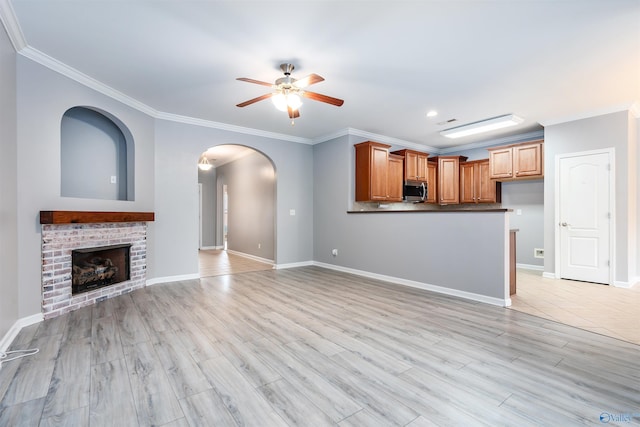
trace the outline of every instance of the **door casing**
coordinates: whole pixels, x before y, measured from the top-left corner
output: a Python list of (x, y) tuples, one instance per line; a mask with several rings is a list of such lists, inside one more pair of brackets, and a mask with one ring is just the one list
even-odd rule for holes
[(615, 220), (616, 216), (615, 207), (615, 148), (611, 148), (585, 151), (561, 154), (555, 155), (555, 213), (554, 217), (555, 251), (555, 279), (561, 279), (561, 234), (560, 201), (561, 192), (560, 185), (560, 164), (562, 159), (580, 156), (603, 154), (608, 154), (609, 160), (609, 204), (610, 210), (609, 233), (609, 256), (610, 264), (608, 286), (614, 283), (616, 263), (615, 260), (615, 249), (616, 245), (615, 238)]

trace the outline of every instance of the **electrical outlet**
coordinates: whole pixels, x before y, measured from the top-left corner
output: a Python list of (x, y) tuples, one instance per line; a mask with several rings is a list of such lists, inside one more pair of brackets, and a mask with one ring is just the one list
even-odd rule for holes
[(290, 209), (289, 214), (290, 212), (290, 216), (295, 216), (296, 214), (296, 213), (295, 209)]
[(110, 183), (112, 184), (116, 184), (117, 182), (117, 177), (115, 176), (111, 176), (110, 179)]
[(261, 243), (258, 243), (258, 249), (261, 249)]
[(338, 249), (332, 249), (331, 253), (334, 257), (338, 256)]
[(540, 248), (534, 248), (534, 257), (537, 258), (544, 258), (544, 249)]

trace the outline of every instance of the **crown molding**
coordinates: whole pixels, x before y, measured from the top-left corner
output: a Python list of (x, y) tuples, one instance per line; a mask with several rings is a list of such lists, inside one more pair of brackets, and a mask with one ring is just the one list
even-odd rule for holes
[(310, 145), (314, 143), (310, 139), (256, 129), (243, 127), (239, 126), (185, 116), (170, 113), (158, 112), (154, 117), (159, 119), (187, 124), (198, 126), (211, 128), (262, 137)]
[(377, 142), (384, 143), (391, 145), (398, 145), (407, 148), (411, 148), (422, 151), (426, 150), (431, 153), (435, 153), (439, 151), (439, 149), (422, 144), (407, 141), (396, 138), (361, 130), (353, 128), (346, 128), (341, 130), (312, 139), (314, 145), (344, 136), (357, 136), (365, 138), (369, 140), (373, 140)]
[(32, 47), (28, 46), (19, 52), (19, 54), (40, 64), (83, 85), (146, 114), (155, 117), (160, 113), (151, 107), (85, 74), (50, 56)]
[(16, 14), (9, 0), (0, 0), (0, 21), (3, 25), (16, 52), (19, 52), (27, 47), (27, 43), (18, 21)]
[(636, 102), (614, 105), (604, 108), (586, 111), (573, 115), (550, 119), (540, 122), (540, 124), (546, 127), (548, 126), (570, 122), (599, 116), (614, 113), (625, 111), (629, 111), (633, 112), (638, 110), (638, 101), (634, 101)]
[(499, 145), (506, 145), (538, 139), (544, 138), (544, 129), (536, 131), (494, 139), (452, 147), (440, 149), (438, 154), (445, 154), (492, 146)]

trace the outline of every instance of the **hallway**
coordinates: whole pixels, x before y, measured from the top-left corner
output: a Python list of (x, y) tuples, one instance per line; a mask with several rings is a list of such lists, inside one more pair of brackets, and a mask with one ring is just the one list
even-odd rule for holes
[(257, 261), (244, 256), (238, 255), (228, 251), (220, 250), (199, 250), (199, 269), (200, 277), (207, 277), (258, 271), (269, 270), (273, 269), (273, 264)]

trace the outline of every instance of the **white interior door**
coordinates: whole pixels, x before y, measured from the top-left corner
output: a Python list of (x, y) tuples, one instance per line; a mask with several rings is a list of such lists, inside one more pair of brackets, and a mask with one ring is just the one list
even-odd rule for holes
[(558, 229), (559, 236), (560, 278), (607, 284), (611, 283), (611, 229), (612, 225), (611, 162), (612, 152), (599, 152), (577, 153), (560, 157), (558, 161), (559, 192)]

